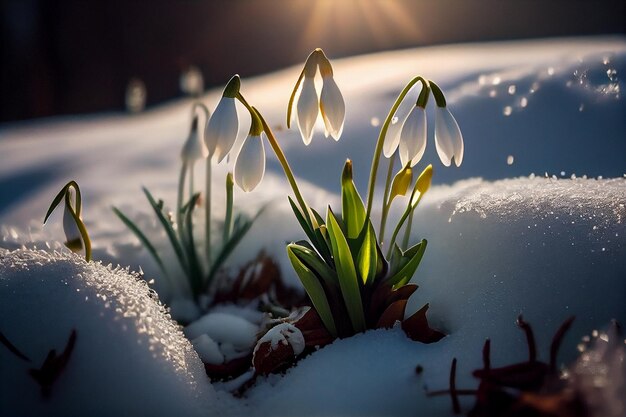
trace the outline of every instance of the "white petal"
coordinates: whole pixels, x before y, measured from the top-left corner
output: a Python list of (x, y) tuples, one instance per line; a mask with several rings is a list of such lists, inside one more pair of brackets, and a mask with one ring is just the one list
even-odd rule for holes
[(408, 116), (414, 107), (420, 90), (418, 87), (419, 84), (415, 84), (409, 91), (400, 104), (392, 118), (391, 122), (388, 127), (383, 144), (383, 152), (386, 158), (390, 158), (396, 150), (398, 148), (402, 127)]
[(261, 136), (250, 136), (245, 139), (236, 161), (234, 169), (234, 178), (236, 183), (243, 191), (248, 192), (252, 191), (261, 181), (264, 175), (265, 167), (265, 155), (263, 141)]
[(200, 137), (197, 126), (191, 128), (192, 129), (183, 147), (181, 154), (183, 161), (189, 164), (194, 162), (199, 159), (205, 159), (208, 155), (208, 150), (204, 142)]
[(425, 109), (421, 107), (415, 106), (404, 123), (401, 131), (399, 145), (399, 151), (401, 162), (403, 166), (410, 162), (411, 167), (417, 164), (422, 157), (425, 151), (427, 130)]
[(309, 77), (304, 77), (300, 94), (297, 104), (297, 119), (300, 132), (305, 145), (309, 145), (311, 141), (314, 126), (318, 116), (318, 99), (315, 87), (314, 79)]
[(236, 139), (239, 126), (236, 107), (234, 98), (222, 97), (215, 110), (207, 126), (205, 134), (205, 141), (210, 157), (215, 156), (216, 160), (219, 162), (228, 154)]
[(456, 167), (460, 166), (463, 160), (464, 148), (463, 140), (461, 132), (457, 123), (453, 116), (446, 107), (436, 107), (435, 141), (437, 152), (442, 162), (446, 166), (450, 166), (453, 157)]
[[(73, 251), (82, 249), (82, 240), (81, 236), (80, 231), (70, 211), (70, 207), (65, 203), (63, 218), (63, 227), (66, 238), (66, 245)], [(73, 203), (74, 199), (74, 195), (73, 190), (69, 189), (68, 192), (70, 193), (69, 200)], [(71, 211), (74, 210), (72, 205)]]
[(337, 141), (341, 137), (345, 119), (345, 103), (342, 95), (332, 76), (323, 77), (323, 85), (320, 98), (320, 109), (323, 117), (326, 130)]

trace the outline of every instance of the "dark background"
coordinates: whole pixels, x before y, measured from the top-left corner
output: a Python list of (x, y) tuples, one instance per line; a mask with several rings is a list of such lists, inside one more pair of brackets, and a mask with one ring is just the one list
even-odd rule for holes
[(105, 1), (39, 0), (0, 0), (0, 122), (64, 114), (124, 110), (125, 91), (130, 79), (136, 76), (146, 84), (148, 106), (180, 96), (179, 80), (181, 72), (193, 64), (201, 70), (207, 88), (225, 82), (234, 72), (246, 77), (301, 62), (311, 49), (320, 45), (331, 58), (383, 50), (444, 43), (526, 38), (625, 33), (625, 0), (269, 0), (155, 1), (111, 0)]

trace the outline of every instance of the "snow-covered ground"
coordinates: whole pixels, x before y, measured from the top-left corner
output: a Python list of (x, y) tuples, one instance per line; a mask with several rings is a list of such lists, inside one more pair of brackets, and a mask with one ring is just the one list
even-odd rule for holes
[[(466, 148), (464, 163), (459, 169), (445, 168), (438, 161), (432, 140), (432, 118), (424, 162), (435, 164), (434, 185), (417, 213), (413, 238), (427, 238), (430, 244), (414, 281), (420, 285), (408, 308), (409, 313), (429, 301), (431, 322), (450, 333), (443, 341), (428, 346), (411, 342), (398, 330), (372, 332), (337, 342), (304, 359), (284, 377), (261, 378), (243, 401), (259, 415), (420, 415), (446, 415), (451, 411), (447, 398), (425, 399), (422, 387), (446, 388), (450, 361), (457, 356), (459, 387), (476, 387), (470, 371), (480, 367), (483, 339), (491, 336), (493, 361), (496, 366), (523, 360), (527, 354), (523, 336), (513, 323), (520, 312), (534, 326), (541, 358), (547, 359), (549, 342), (558, 325), (571, 314), (577, 318), (561, 349), (562, 362), (573, 362), (580, 337), (605, 327), (613, 317), (626, 324), (626, 177), (626, 109), (621, 78), (626, 71), (626, 38), (606, 37), (444, 46), (398, 51), (333, 61), (335, 76), (346, 100), (347, 116), (343, 137), (337, 144), (318, 133), (306, 149), (295, 130), (276, 133), (311, 205), (321, 210), (328, 204), (338, 206), (339, 177), (345, 158), (353, 159), (357, 184), (363, 195), (376, 135), (396, 94), (413, 75), (420, 74), (439, 82), (462, 129)], [(178, 101), (135, 116), (114, 114), (7, 125), (0, 128), (0, 247), (62, 248), (55, 240), (64, 240), (58, 214), (42, 230), (41, 221), (52, 197), (68, 179), (78, 180), (84, 195), (84, 219), (92, 237), (95, 259), (143, 270), (163, 297), (156, 266), (132, 235), (110, 211), (112, 204), (123, 209), (154, 235), (160, 232), (139, 189), (143, 184), (168, 202), (174, 203), (180, 150), (189, 129), (189, 101)], [(268, 167), (263, 184), (250, 195), (236, 191), (235, 204), (251, 212), (268, 201), (273, 202), (229, 263), (242, 265), (264, 247), (279, 260), (288, 281), (298, 285), (286, 258), (283, 242), (303, 238), (285, 200), (289, 190), (276, 161), (267, 146)], [(287, 99), (300, 67), (242, 81), (242, 93), (262, 112), (272, 126), (284, 126)], [(0, 331), (15, 325), (4, 311), (23, 307), (8, 295), (17, 290), (19, 272), (7, 261), (0, 275), (1, 302)], [(66, 324), (60, 336), (31, 354), (42, 358), (50, 347), (61, 349), (71, 325)], [(222, 183), (233, 161), (214, 174), (215, 202), (223, 199)], [(1, 386), (13, 378), (3, 369), (10, 355), (0, 348)], [(84, 266), (50, 267), (55, 283), (64, 267), (76, 275)], [(216, 88), (203, 101), (213, 109), (221, 91)], [(31, 279), (46, 267), (31, 266)], [(423, 375), (415, 375), (416, 364), (424, 366)], [(247, 414), (250, 410), (229, 408), (229, 412)], [(238, 145), (248, 130), (242, 125)], [(197, 184), (204, 172), (197, 167)], [(394, 215), (402, 208), (395, 204)]]

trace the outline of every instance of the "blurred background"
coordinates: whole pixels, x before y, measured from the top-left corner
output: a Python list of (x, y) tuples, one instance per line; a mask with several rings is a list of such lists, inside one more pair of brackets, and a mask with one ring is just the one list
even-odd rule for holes
[(224, 83), (234, 72), (246, 77), (271, 71), (301, 62), (313, 47), (322, 47), (331, 58), (386, 50), (446, 43), (548, 37), (626, 33), (625, 0), (212, 0), (150, 1), (128, 0), (91, 1), (67, 0), (0, 0), (0, 122), (30, 119), (57, 115), (107, 111), (137, 111), (177, 97), (200, 94), (203, 90)]

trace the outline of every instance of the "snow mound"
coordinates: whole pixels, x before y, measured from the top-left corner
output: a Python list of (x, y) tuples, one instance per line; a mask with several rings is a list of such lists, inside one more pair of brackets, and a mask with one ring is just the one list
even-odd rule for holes
[[(107, 267), (95, 262), (87, 263), (79, 257), (68, 253), (19, 250), (0, 253), (0, 331), (33, 362), (27, 363), (12, 355), (4, 346), (0, 346), (0, 414), (9, 416), (24, 415), (90, 415), (94, 416), (141, 415), (165, 416), (223, 414), (230, 406), (230, 398), (216, 393), (210, 385), (201, 362), (178, 325), (173, 322), (155, 294), (142, 279), (124, 269)], [(62, 352), (73, 328), (77, 334), (76, 343), (66, 367), (52, 387), (50, 398), (42, 399), (39, 387), (27, 373), (28, 369), (40, 367), (50, 349)]]

